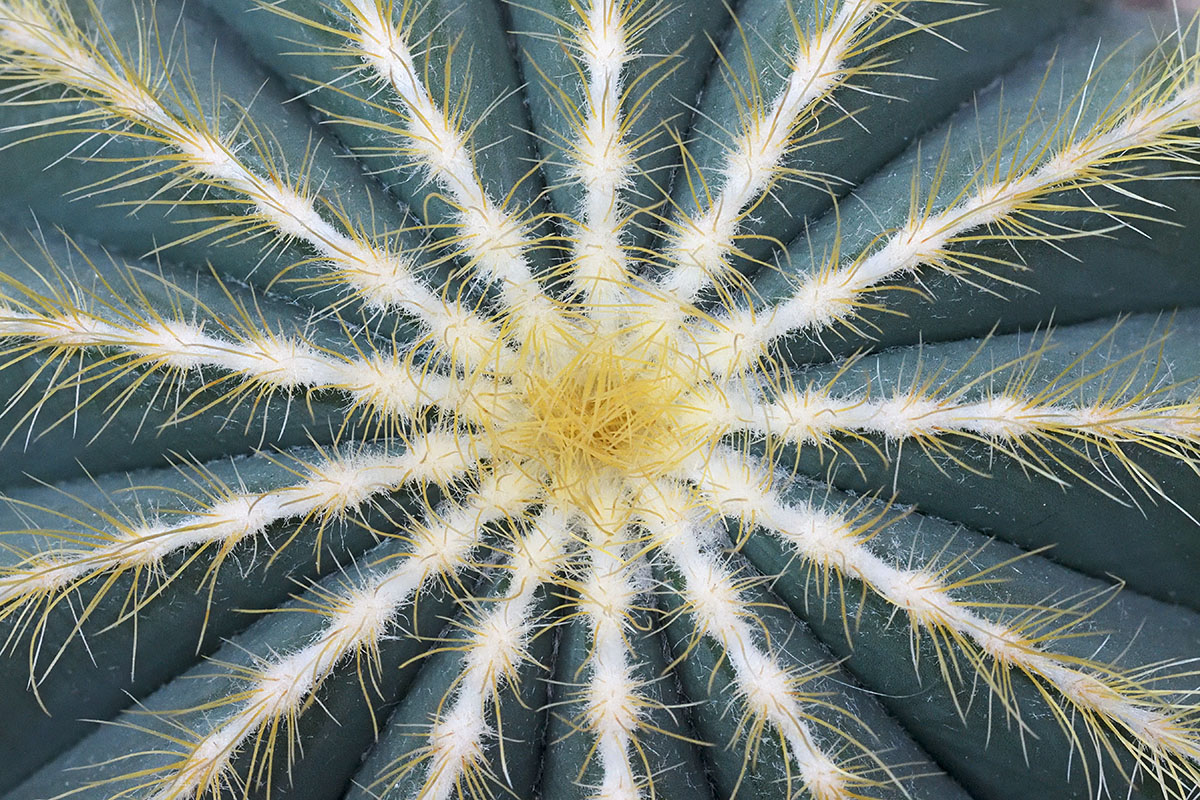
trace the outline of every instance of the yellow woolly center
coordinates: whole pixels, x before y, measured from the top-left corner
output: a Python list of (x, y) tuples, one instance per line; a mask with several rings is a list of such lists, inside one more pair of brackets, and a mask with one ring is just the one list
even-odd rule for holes
[(518, 462), (537, 472), (549, 492), (578, 507), (589, 508), (603, 488), (664, 476), (709, 439), (706, 429), (686, 423), (689, 395), (701, 377), (692, 362), (655, 336), (643, 337), (628, 329), (604, 334), (590, 329), (540, 353), (527, 355), (511, 377), (515, 411), (508, 419), (495, 419), (492, 453), (504, 459)]

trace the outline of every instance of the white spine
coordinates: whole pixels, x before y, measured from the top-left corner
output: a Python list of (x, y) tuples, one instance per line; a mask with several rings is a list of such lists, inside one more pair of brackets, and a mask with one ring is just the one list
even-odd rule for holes
[(638, 708), (642, 705), (633, 671), (633, 662), (626, 637), (629, 618), (637, 592), (630, 578), (630, 566), (623, 554), (624, 548), (611, 532), (592, 525), (589, 575), (584, 584), (580, 605), (590, 623), (592, 644), (585, 696), (588, 727), (596, 736), (595, 755), (600, 768), (601, 780), (593, 796), (598, 800), (640, 800), (644, 795), (632, 767), (632, 746), (639, 723)]
[(934, 571), (894, 566), (868, 549), (855, 525), (837, 514), (806, 506), (787, 506), (763, 486), (762, 476), (743, 456), (724, 449), (710, 459), (701, 488), (724, 513), (755, 522), (778, 535), (806, 559), (864, 583), (890, 603), (908, 614), (915, 627), (950, 631), (974, 643), (980, 651), (1006, 667), (1013, 667), (1048, 684), (1076, 707), (1129, 731), (1142, 746), (1158, 752), (1181, 756), (1200, 763), (1200, 746), (1176, 720), (1169, 707), (1152, 699), (1126, 697), (1114, 685), (1074, 664), (1074, 659), (1053, 654), (1027, 638), (1018, 630), (989, 620), (957, 599)]
[[(152, 520), (139, 527), (89, 534), (83, 533), (61, 546), (32, 555), (0, 577), (0, 607), (64, 591), (87, 577), (108, 571), (157, 566), (171, 552), (213, 544), (228, 548), (248, 538), (262, 535), (272, 524), (283, 521), (340, 515), (364, 504), (373, 497), (414, 481), (445, 483), (466, 473), (471, 467), (464, 442), (447, 435), (432, 434), (413, 442), (403, 455), (359, 455), (307, 465), (302, 482), (258, 493), (233, 493), (211, 503), (203, 511), (176, 521)], [(79, 540), (95, 540), (94, 546), (82, 547)]]
[(753, 716), (776, 727), (783, 738), (805, 788), (818, 800), (846, 800), (854, 796), (849, 774), (832, 759), (813, 738), (808, 712), (796, 697), (794, 676), (757, 644), (758, 634), (755, 627), (745, 616), (746, 602), (736, 587), (733, 577), (716, 556), (700, 548), (697, 529), (682, 510), (687, 504), (675, 501), (669, 491), (658, 495), (669, 499), (645, 501), (648, 514), (644, 521), (656, 535), (658, 545), (678, 571), (683, 583), (681, 595), (698, 630), (719, 644), (735, 675), (736, 686)]
[[(499, 692), (507, 688), (524, 658), (526, 644), (536, 622), (532, 617), (538, 588), (553, 580), (561, 564), (561, 556), (568, 539), (566, 520), (556, 511), (545, 511), (535, 520), (532, 532), (517, 543), (509, 565), (511, 576), (508, 593), (481, 619), (470, 627), (473, 633), (467, 646), (463, 672), (448, 710), (441, 714), (430, 732), (426, 781), (419, 795), (422, 800), (455, 800), (461, 795), (459, 781), (463, 774), (480, 764), (485, 741), (499, 734), (488, 722), (487, 707), (497, 701)], [(507, 737), (519, 737), (528, 732), (508, 732)]]
[(873, 0), (844, 0), (836, 14), (817, 30), (812, 40), (800, 42), (784, 89), (762, 115), (749, 120), (720, 171), (720, 190), (711, 207), (694, 218), (682, 222), (670, 257), (675, 267), (664, 287), (674, 300), (683, 304), (690, 303), (709, 281), (719, 278), (728, 267), (727, 258), (734, 249), (734, 238), (741, 223), (743, 213), (771, 184), (792, 139), (796, 122), (809, 112), (843, 82), (846, 57), (860, 43), (861, 35), (867, 24), (887, 4)]
[(337, 277), (374, 306), (403, 308), (429, 326), (435, 344), (450, 343), (456, 357), (475, 364), (491, 350), (491, 341), (478, 342), (479, 336), (495, 339), (476, 318), (452, 307), (414, 278), (411, 265), (404, 256), (388, 251), (339, 229), (318, 212), (315, 198), (287, 184), (281, 176), (263, 176), (246, 166), (217, 134), (170, 112), (154, 94), (87, 46), (78, 30), (67, 31), (37, 3), (20, 2), (0, 8), (0, 46), (35, 62), (58, 82), (102, 101), (117, 115), (151, 131), (177, 153), (176, 159), (204, 181), (220, 184), (255, 205), (255, 213), (281, 235), (302, 239), (321, 255)]
[[(457, 378), (441, 375), (402, 361), (394, 362), (381, 357), (361, 359), (340, 357), (318, 349), (299, 338), (265, 333), (246, 335), (238, 340), (211, 335), (199, 324), (148, 317), (129, 323), (114, 323), (78, 308), (54, 315), (0, 308), (0, 339), (32, 340), (36, 345), (68, 351), (92, 348), (109, 348), (124, 352), (132, 366), (185, 371), (209, 367), (243, 376), (246, 382), (282, 390), (334, 389), (347, 393), (355, 403), (397, 420), (406, 420), (424, 407), (437, 406), (475, 420), (484, 410), (480, 404), (498, 400), (500, 390), (485, 379), (477, 378), (470, 390)], [(86, 365), (78, 377), (87, 379)], [(17, 352), (22, 346), (9, 346)]]
[(1200, 407), (1194, 402), (1157, 406), (1141, 403), (1104, 403), (1072, 405), (1057, 402), (1047, 403), (1005, 392), (976, 400), (941, 399), (920, 394), (899, 393), (890, 397), (876, 397), (868, 393), (839, 396), (820, 389), (783, 392), (767, 402), (738, 401), (735, 392), (710, 393), (693, 401), (698, 412), (707, 415), (716, 430), (747, 430), (799, 444), (821, 443), (838, 433), (877, 434), (892, 440), (939, 437), (951, 434), (965, 434), (1003, 443), (1037, 435), (1059, 433), (1113, 442), (1141, 442), (1173, 440), (1191, 443), (1200, 442)]
[(480, 528), (490, 522), (521, 511), (530, 502), (532, 486), (526, 478), (511, 474), (489, 477), (477, 495), (465, 504), (441, 510), (436, 519), (413, 533), (412, 553), (397, 565), (374, 576), (344, 597), (342, 606), (331, 615), (324, 628), (311, 643), (291, 653), (273, 658), (243, 695), (244, 699), (232, 713), (200, 739), (149, 800), (185, 800), (218, 783), (244, 745), (262, 730), (276, 722), (296, 716), (332, 671), (354, 653), (372, 650), (390, 629), (393, 618), (429, 580), (438, 575), (453, 574), (467, 562), (470, 551), (478, 545)]
[(1121, 161), (1129, 151), (1141, 151), (1141, 158), (1153, 158), (1172, 148), (1171, 135), (1200, 121), (1200, 82), (1180, 86), (1170, 97), (1132, 112), (1107, 130), (1091, 131), (1051, 153), (1030, 170), (981, 186), (948, 210), (911, 217), (873, 251), (851, 261), (805, 277), (791, 298), (773, 307), (755, 312), (737, 311), (704, 333), (706, 355), (725, 372), (739, 371), (752, 363), (769, 342), (793, 332), (826, 328), (853, 316), (865, 296), (884, 283), (917, 271), (920, 267), (943, 264), (949, 244), (981, 227), (1012, 219), (1030, 204), (1057, 191), (1090, 186), (1105, 167)]
[(460, 217), (459, 235), (462, 239), (465, 256), (485, 274), (499, 280), (506, 305), (530, 332), (546, 334), (562, 319), (531, 273), (526, 253), (530, 243), (520, 220), (492, 201), (477, 174), (469, 146), (428, 91), (421, 80), (404, 32), (397, 30), (389, 16), (391, 3), (380, 0), (345, 0), (358, 27), (356, 41), (368, 66), (391, 88), (407, 110), (408, 132), (417, 156), (457, 205)]
[(572, 282), (593, 318), (614, 323), (626, 298), (628, 256), (622, 242), (623, 213), (621, 191), (628, 182), (631, 163), (622, 135), (623, 67), (630, 57), (628, 35), (624, 25), (626, 12), (623, 0), (593, 0), (588, 6), (578, 38), (586, 81), (584, 88), (586, 99), (585, 119), (573, 149), (573, 167), (583, 188), (582, 210), (574, 248), (575, 267)]

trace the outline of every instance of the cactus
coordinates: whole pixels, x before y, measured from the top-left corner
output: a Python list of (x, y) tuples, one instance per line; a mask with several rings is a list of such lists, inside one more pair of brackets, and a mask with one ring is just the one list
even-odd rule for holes
[(635, 0), (1, 0), (0, 173), (5, 177), (0, 332), (4, 433), (0, 551), (0, 797), (183, 800), (202, 797), (447, 798), (1195, 798), (1200, 788), (1200, 287), (1194, 272), (1200, 61), (1182, 9), (1158, 15), (1072, 0), (743, 0), (734, 4)]

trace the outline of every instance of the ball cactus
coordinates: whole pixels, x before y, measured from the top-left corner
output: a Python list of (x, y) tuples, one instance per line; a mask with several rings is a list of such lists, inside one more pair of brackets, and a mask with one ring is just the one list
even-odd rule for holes
[(5, 799), (262, 797), (333, 798), (964, 798), (1196, 797), (1200, 783), (1200, 285), (1194, 273), (1200, 60), (1180, 6), (1157, 15), (1081, 0), (743, 0), (734, 4), (644, 0), (3, 0), (0, 4), (0, 174), (5, 178), (0, 329), (4, 503), (0, 525), (0, 793)]

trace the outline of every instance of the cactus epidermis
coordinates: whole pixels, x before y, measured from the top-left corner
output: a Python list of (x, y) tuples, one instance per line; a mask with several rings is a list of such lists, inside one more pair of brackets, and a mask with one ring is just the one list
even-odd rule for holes
[(185, 800), (204, 796), (656, 798), (1196, 796), (1200, 774), (1200, 522), (1200, 284), (1193, 275), (1200, 67), (1182, 14), (1148, 19), (1077, 0), (747, 0), (734, 4), (645, 0), (2, 0), (0, 151), (8, 216), (0, 313), (6, 503), (0, 538), (0, 608), (4, 639), (0, 787), (11, 800), (64, 796)]

